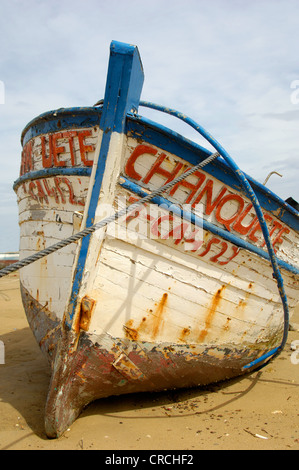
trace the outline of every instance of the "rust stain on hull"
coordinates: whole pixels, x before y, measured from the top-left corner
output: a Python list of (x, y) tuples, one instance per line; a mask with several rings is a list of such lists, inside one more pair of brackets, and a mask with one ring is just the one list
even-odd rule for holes
[(80, 308), (78, 310), (78, 314), (74, 322), (73, 328), (78, 334), (81, 330), (85, 331), (88, 331), (93, 311), (96, 304), (96, 301), (87, 295), (85, 295), (82, 299), (80, 304)]
[[(91, 338), (88, 332), (81, 329), (80, 334), (58, 323), (50, 321), (50, 312), (27, 295), (23, 287), (23, 296), (31, 306), (32, 316), (29, 318), (34, 331), (41, 330), (39, 339), (42, 348), (52, 360), (53, 374), (46, 406), (46, 432), (49, 437), (57, 437), (65, 431), (88, 403), (97, 399), (113, 395), (197, 386), (230, 378), (241, 374), (242, 365), (246, 364), (262, 353), (257, 347), (233, 348), (225, 343), (221, 346), (193, 345), (193, 349), (187, 344), (169, 344), (161, 342), (139, 339), (137, 345), (137, 329), (134, 328), (132, 320), (126, 323), (127, 335), (131, 340), (126, 342), (121, 338), (115, 338), (107, 334)], [(141, 320), (142, 324), (161, 325), (157, 319), (163, 320), (163, 315), (167, 302), (168, 295), (164, 295), (151, 316), (157, 315), (156, 319), (145, 317)], [(212, 301), (206, 321), (206, 326), (212, 322), (213, 316), (221, 299), (222, 288), (217, 291)], [(85, 297), (81, 311), (82, 317), (80, 323), (83, 327), (84, 310), (92, 310), (91, 300)], [(181, 330), (181, 341), (189, 335), (189, 327)], [(73, 346), (78, 343), (78, 348)], [(55, 350), (51, 350), (55, 344)]]
[(185, 343), (187, 339), (187, 338), (190, 334), (191, 332), (190, 328), (183, 328), (181, 333), (178, 339), (183, 343)]
[(213, 320), (217, 309), (218, 308), (222, 298), (222, 294), (226, 287), (226, 286), (223, 285), (220, 289), (217, 290), (216, 294), (213, 296), (210, 308), (208, 310), (205, 321), (205, 327), (201, 332), (199, 336), (199, 342), (203, 342), (205, 339), (211, 326)]
[(124, 328), (126, 338), (136, 341), (138, 340), (139, 334), (137, 330), (133, 328), (133, 321), (134, 320), (130, 319), (123, 328)]
[(256, 356), (258, 352), (247, 350), (230, 349), (225, 345), (221, 346), (199, 347), (196, 352), (190, 351), (187, 345), (170, 345), (154, 342), (142, 342), (138, 345), (134, 342), (123, 342), (117, 338), (113, 338), (108, 335), (98, 337), (96, 344), (91, 342), (88, 334), (83, 331), (80, 337), (80, 346), (70, 354), (70, 346), (76, 339), (74, 332), (65, 330), (63, 334), (58, 357), (54, 369), (46, 407), (46, 432), (49, 437), (57, 437), (62, 434), (77, 417), (85, 406), (92, 401), (109, 396), (146, 391), (155, 391), (204, 385), (240, 375), (242, 364), (248, 362), (252, 356)]
[(164, 293), (160, 301), (156, 307), (155, 312), (151, 309), (149, 310), (150, 316), (143, 317), (140, 323), (137, 327), (134, 327), (134, 321), (131, 319), (127, 321), (123, 328), (125, 332), (126, 338), (136, 341), (142, 339), (142, 336), (147, 336), (154, 340), (157, 336), (159, 331), (162, 327), (164, 322), (163, 318), (168, 298), (168, 293)]
[(158, 305), (156, 310), (154, 314), (154, 321), (153, 326), (152, 339), (155, 339), (161, 326), (163, 322), (163, 315), (164, 311), (168, 298), (168, 293), (164, 293), (160, 302)]

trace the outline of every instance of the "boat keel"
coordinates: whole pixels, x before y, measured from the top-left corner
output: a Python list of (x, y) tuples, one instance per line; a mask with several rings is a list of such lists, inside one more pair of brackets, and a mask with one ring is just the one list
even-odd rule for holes
[(203, 346), (199, 346), (144, 343), (123, 339), (116, 339), (105, 333), (95, 338), (90, 336), (84, 332), (77, 334), (72, 330), (64, 329), (59, 345), (59, 350), (53, 365), (53, 372), (46, 404), (45, 423), (45, 430), (48, 438), (57, 438), (66, 431), (79, 415), (84, 407), (94, 400), (105, 397), (133, 393), (158, 391), (202, 386), (232, 378), (242, 374), (240, 364), (248, 362), (252, 353), (248, 350), (239, 351), (222, 347), (207, 348)]

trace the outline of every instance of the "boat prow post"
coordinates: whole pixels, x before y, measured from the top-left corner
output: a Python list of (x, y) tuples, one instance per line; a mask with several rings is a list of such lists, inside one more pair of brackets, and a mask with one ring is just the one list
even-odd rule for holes
[[(110, 53), (105, 93), (101, 115), (100, 128), (102, 135), (100, 145), (96, 147), (99, 151), (94, 160), (94, 177), (90, 182), (90, 195), (89, 202), (85, 207), (85, 218), (87, 227), (93, 225), (96, 209), (100, 199), (105, 191), (105, 180), (118, 177), (119, 160), (122, 149), (122, 138), (126, 123), (127, 113), (137, 113), (144, 80), (143, 68), (137, 46), (114, 41), (112, 41), (110, 47)], [(80, 289), (85, 270), (86, 259), (90, 248), (90, 235), (83, 239), (78, 247), (76, 261), (73, 273), (73, 279), (70, 297), (64, 316), (62, 327), (62, 334), (53, 366), (52, 376), (46, 404), (45, 427), (47, 436), (51, 438), (60, 436), (79, 415), (83, 407), (93, 400), (84, 390), (80, 376), (80, 369), (85, 365), (80, 363), (81, 355), (76, 354), (76, 346), (79, 341), (81, 332), (78, 326), (78, 317), (81, 308)], [(104, 203), (113, 202), (104, 197)], [(114, 175), (109, 174), (113, 169)], [(119, 147), (116, 149), (115, 141)], [(113, 198), (107, 193), (109, 198)], [(105, 164), (109, 161), (109, 165)]]

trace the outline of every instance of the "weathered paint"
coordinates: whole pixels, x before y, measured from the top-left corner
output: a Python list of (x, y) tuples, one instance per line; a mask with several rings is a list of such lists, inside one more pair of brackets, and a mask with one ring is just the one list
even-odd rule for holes
[[(141, 209), (96, 232), (81, 243), (71, 245), (21, 270), (22, 297), (29, 323), (42, 350), (52, 364), (53, 373), (46, 408), (46, 431), (51, 438), (61, 434), (79, 414), (81, 409), (94, 399), (123, 393), (202, 385), (242, 374), (242, 368), (279, 345), (282, 333), (282, 305), (251, 200), (240, 191), (240, 185), (229, 168), (218, 160), (203, 171), (199, 171)], [(21, 258), (67, 237), (77, 230), (102, 218), (101, 209), (107, 204), (117, 210), (122, 199), (128, 204), (180, 174), (208, 154), (206, 150), (136, 116), (125, 119), (128, 112), (135, 112), (138, 106), (142, 73), (138, 53), (131, 46), (125, 49), (130, 59), (121, 60), (125, 68), (130, 62), (139, 72), (123, 76), (129, 93), (119, 93), (118, 80), (113, 80), (111, 102), (109, 81), (118, 68), (114, 60), (124, 48), (115, 42), (112, 48), (112, 68), (109, 73), (103, 110), (77, 108), (44, 114), (27, 126), (22, 136), (23, 148), (21, 175), (15, 184), (20, 212)], [(275, 195), (271, 195), (256, 184), (271, 238), (282, 270), (290, 309), (294, 308), (298, 300), (298, 213), (283, 204)], [(140, 237), (137, 230), (142, 226), (148, 236)], [(189, 204), (189, 210), (182, 211), (181, 204)], [(170, 204), (179, 208), (170, 214)]]
[[(110, 47), (110, 56), (107, 79), (105, 96), (99, 129), (103, 132), (99, 153), (96, 157), (95, 168), (91, 184), (92, 188), (86, 214), (86, 226), (92, 225), (95, 221), (96, 211), (99, 201), (103, 204), (113, 200), (110, 195), (111, 191), (111, 181), (110, 170), (113, 174), (118, 167), (116, 159), (111, 157), (117, 155), (120, 160), (123, 143), (122, 138), (125, 128), (126, 117), (129, 112), (137, 110), (144, 79), (143, 71), (138, 49), (134, 46), (128, 45), (113, 41)], [(79, 253), (76, 259), (76, 266), (67, 315), (64, 321), (71, 325), (77, 306), (77, 297), (80, 289), (88, 251), (91, 249), (89, 235), (82, 240)], [(114, 169), (110, 164), (114, 163)], [(108, 183), (108, 191), (105, 189)]]
[[(175, 155), (191, 165), (195, 165), (201, 158), (202, 160), (211, 154), (211, 152), (199, 145), (186, 139), (174, 132), (172, 132), (160, 125), (158, 125), (143, 117), (137, 116), (127, 120), (127, 134), (138, 141), (138, 143), (145, 143)], [(270, 190), (249, 176), (246, 175), (260, 202), (263, 208), (271, 212), (288, 225), (292, 227), (296, 230), (299, 230), (298, 212)], [(205, 167), (206, 172), (225, 184), (238, 191), (242, 190), (240, 183), (231, 168), (223, 161), (218, 160)]]
[[(261, 239), (260, 246), (250, 243), (246, 241), (245, 237), (241, 237), (234, 235), (233, 231), (223, 230), (217, 221), (212, 224), (206, 216), (205, 205), (203, 212), (203, 218), (196, 215), (196, 211), (194, 212), (187, 207), (187, 211), (181, 208), (181, 202), (175, 200), (175, 204), (167, 199), (160, 197), (155, 197), (151, 202), (163, 207), (193, 224), (198, 227), (202, 227), (212, 234), (217, 235), (214, 238), (214, 243), (221, 243), (219, 237), (235, 245), (233, 248), (232, 259), (239, 253), (238, 247), (251, 251), (264, 258), (269, 260), (269, 255), (264, 249), (264, 243)], [(283, 249), (279, 253), (282, 259), (278, 258), (277, 263), (283, 268), (295, 274), (299, 273), (296, 263), (296, 254), (292, 249), (294, 237), (296, 240), (296, 233), (291, 240), (287, 239), (285, 240), (288, 244), (288, 256), (286, 257)], [(175, 238), (177, 244), (182, 240), (187, 243), (193, 243), (192, 250), (195, 251), (202, 247), (202, 243), (196, 241), (192, 237), (188, 239), (184, 234), (184, 229), (175, 233), (170, 232), (163, 238)], [(118, 182), (122, 187), (139, 196), (143, 197), (147, 194), (144, 189), (127, 179), (122, 177)], [(145, 216), (146, 209), (141, 210), (132, 215), (128, 215), (128, 221), (137, 218), (148, 217), (148, 215)], [(159, 227), (160, 221), (154, 220), (153, 225), (150, 231), (154, 235), (159, 232)], [(281, 234), (277, 237), (273, 240), (277, 243), (282, 243)], [(228, 247), (223, 244), (221, 249), (226, 251)], [(166, 219), (170, 220), (172, 216), (168, 215)], [(131, 197), (129, 201), (138, 200)], [(282, 260), (290, 260), (292, 264)], [(271, 236), (273, 235), (273, 228), (270, 232)], [(266, 221), (269, 215), (265, 214)], [(177, 229), (182, 225), (179, 222)], [(218, 262), (218, 257), (213, 260)], [(177, 236), (180, 232), (181, 236)], [(274, 221), (274, 228), (276, 224)]]
[(59, 400), (55, 400), (53, 394), (48, 398), (46, 410), (46, 430), (49, 437), (57, 437), (77, 418), (83, 406), (96, 399), (109, 396), (146, 391), (155, 391), (186, 387), (193, 387), (231, 378), (242, 373), (239, 366), (256, 356), (256, 352), (244, 347), (240, 349), (231, 345), (215, 346), (186, 345), (169, 343), (159, 343), (137, 342), (114, 338), (107, 334), (103, 334), (94, 342), (90, 336), (83, 332), (80, 337), (77, 347), (70, 354), (69, 349), (70, 344), (77, 341), (70, 330), (62, 339), (60, 353), (55, 364), (55, 368), (50, 387), (59, 391)]
[[(204, 216), (213, 216), (212, 221), (216, 226), (224, 227), (227, 231), (235, 233), (255, 243), (260, 242), (261, 247), (265, 245), (258, 219), (254, 211), (252, 203), (244, 196), (227, 186), (223, 186), (216, 178), (208, 178), (206, 173), (198, 170), (194, 175), (197, 179), (193, 183), (187, 179), (175, 185), (169, 192), (169, 199), (178, 204), (190, 204), (190, 208), (196, 211), (197, 207), (202, 207), (203, 199), (205, 199)], [(139, 181), (139, 185), (151, 189), (158, 187), (171, 181), (180, 173), (186, 172), (186, 161), (184, 166), (181, 160), (173, 155), (164, 152), (159, 154), (158, 150), (149, 145), (139, 144), (135, 147), (131, 144), (133, 150), (129, 150), (123, 174), (131, 179)], [(290, 234), (290, 229), (282, 224), (280, 220), (267, 213), (265, 217), (269, 227), (273, 247), (283, 243), (283, 235)], [(161, 166), (167, 157), (169, 170)], [(140, 159), (139, 172), (137, 172), (135, 167)], [(150, 154), (153, 158), (147, 158)]]

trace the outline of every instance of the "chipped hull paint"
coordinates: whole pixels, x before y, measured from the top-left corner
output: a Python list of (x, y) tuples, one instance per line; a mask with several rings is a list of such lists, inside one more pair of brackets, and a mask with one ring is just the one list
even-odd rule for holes
[(61, 336), (61, 327), (62, 329), (61, 321), (50, 311), (49, 311), (45, 305), (41, 305), (36, 299), (32, 297), (21, 281), (20, 287), (22, 299), (28, 322), (38, 344), (44, 355), (50, 364), (52, 364), (55, 358), (57, 349)]
[(51, 383), (51, 389), (58, 389), (59, 400), (52, 394), (47, 401), (46, 414), (46, 432), (49, 437), (56, 437), (63, 433), (78, 416), (84, 406), (94, 400), (114, 395), (142, 392), (158, 391), (190, 387), (196, 387), (231, 378), (241, 374), (240, 366), (254, 356), (245, 349), (240, 350), (229, 345), (215, 347), (198, 345), (193, 348), (186, 344), (134, 342), (112, 337), (107, 333), (93, 338), (83, 332), (75, 350), (71, 352), (69, 346), (77, 342), (77, 338), (69, 331), (61, 340), (60, 351), (64, 353), (59, 355)]
[[(56, 437), (65, 431), (86, 405), (96, 399), (112, 395), (206, 385), (243, 374), (242, 367), (280, 345), (283, 329), (283, 310), (260, 228), (251, 203), (242, 192), (230, 170), (218, 160), (175, 186), (161, 197), (94, 234), (22, 269), (20, 275), (22, 298), (28, 321), (40, 347), (51, 364), (52, 376), (46, 407), (46, 431), (49, 437)], [(114, 103), (110, 95), (112, 87), (107, 87), (108, 98), (102, 109), (78, 108), (47, 113), (29, 123), (22, 135), (23, 149), (20, 176), (14, 186), (18, 198), (21, 239), (20, 254), (21, 259), (56, 242), (105, 217), (109, 211), (116, 211), (171, 180), (207, 156), (207, 151), (172, 132), (129, 113), (136, 108), (138, 83), (133, 94), (114, 90), (120, 102)], [(261, 203), (283, 275), (290, 311), (298, 304), (299, 255), (298, 213), (283, 203), (274, 195), (251, 180)], [(140, 72), (139, 56), (130, 46), (120, 60), (130, 60), (132, 75), (122, 74), (122, 86), (129, 89)], [(108, 75), (114, 84), (120, 82), (114, 79), (113, 59)], [(111, 54), (113, 58), (120, 46), (114, 44)]]

